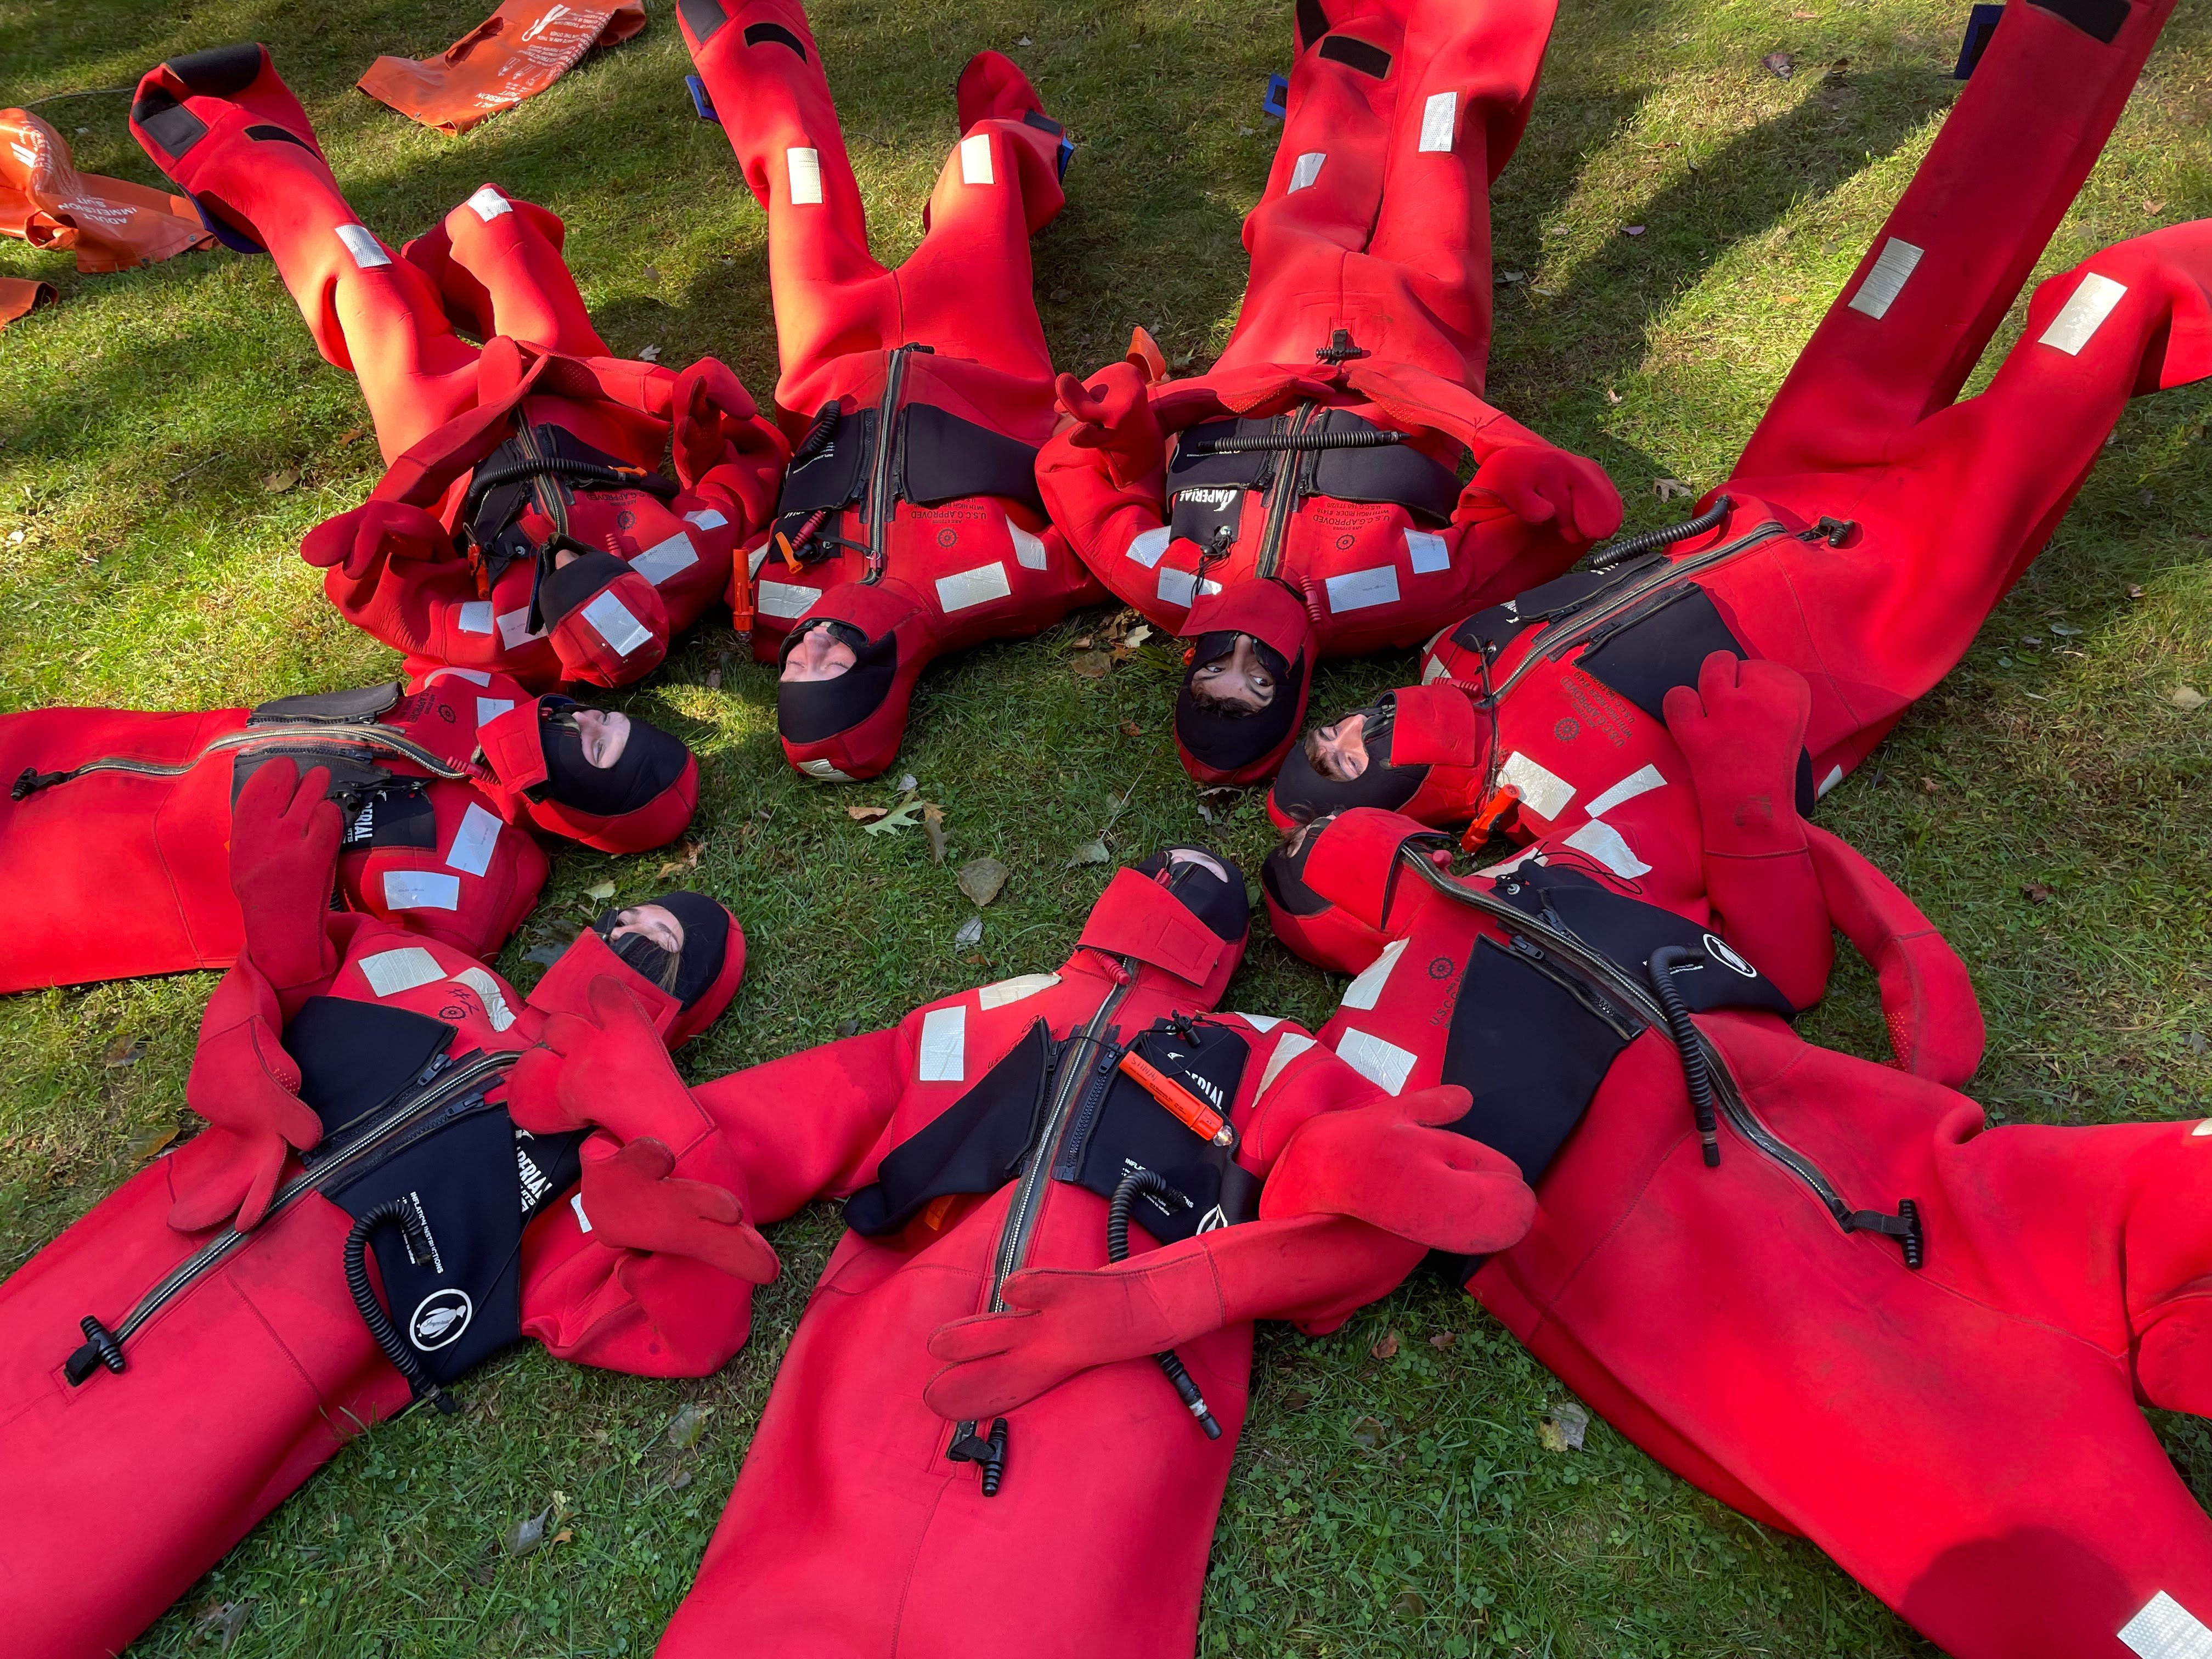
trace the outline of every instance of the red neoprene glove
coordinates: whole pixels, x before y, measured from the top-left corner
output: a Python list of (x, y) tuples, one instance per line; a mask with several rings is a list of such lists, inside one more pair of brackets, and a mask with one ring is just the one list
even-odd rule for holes
[(586, 1156), (583, 1167), (580, 1200), (593, 1237), (607, 1247), (688, 1256), (751, 1284), (765, 1284), (775, 1279), (781, 1265), (771, 1246), (745, 1219), (738, 1195), (711, 1182), (672, 1177), (675, 1157), (660, 1140), (647, 1138), (634, 1140), (605, 1159)]
[(187, 1103), (212, 1126), (179, 1152), (171, 1173), (176, 1196), (168, 1220), (176, 1229), (192, 1232), (225, 1222), (248, 1231), (264, 1218), (292, 1147), (305, 1152), (321, 1139), (321, 1121), (295, 1095), (300, 1071), (277, 1040), (274, 998), (248, 965), (229, 971), (210, 1000), (185, 1090)]
[(458, 557), (449, 536), (436, 518), (410, 504), (373, 498), (359, 507), (337, 515), (316, 526), (302, 539), (302, 560), (317, 568), (341, 567), (344, 576), (357, 580), (372, 571), (380, 554), (394, 558), (444, 560)]
[(637, 1000), (614, 977), (604, 975), (592, 982), (586, 993), (590, 1017), (556, 1013), (546, 1021), (538, 1046), (526, 1051), (508, 1076), (507, 1105), (514, 1121), (532, 1134), (549, 1134), (581, 1128), (604, 1128), (624, 1143), (649, 1138), (686, 1147), (710, 1126), (674, 1067), (663, 1038)]
[(1731, 855), (1754, 854), (1800, 848), (1805, 841), (1794, 802), (1795, 778), (1810, 710), (1810, 690), (1802, 677), (1785, 665), (1716, 651), (1702, 662), (1697, 687), (1676, 686), (1667, 692), (1662, 709), (1669, 732), (1687, 761), (1698, 798), (1707, 851)]
[(1495, 451), (1477, 468), (1472, 488), (1489, 492), (1517, 518), (1530, 525), (1553, 524), (1560, 536), (1573, 542), (1593, 542), (1612, 535), (1620, 526), (1623, 514), (1620, 497), (1608, 477), (1594, 461), (1546, 446), (1515, 445)]
[(1471, 1109), (1472, 1097), (1462, 1087), (1442, 1086), (1315, 1117), (1298, 1127), (1287, 1140), (1263, 1190), (1262, 1215), (1269, 1218), (1313, 1213), (1349, 1216), (1423, 1247), (1464, 1255), (1488, 1254), (1516, 1244), (1534, 1223), (1535, 1200), (1510, 1159), (1480, 1142), (1434, 1126), (1456, 1121)]
[(240, 906), (246, 953), (270, 986), (280, 992), (328, 978), (337, 967), (325, 930), (343, 828), (343, 815), (328, 796), (329, 772), (317, 766), (302, 779), (293, 759), (281, 757), (261, 764), (244, 782), (234, 804), (229, 865), (231, 887)]
[(1114, 485), (1121, 488), (1149, 476), (1164, 465), (1164, 441), (1153, 413), (1143, 369), (1126, 360), (1101, 370), (1087, 385), (1068, 373), (1059, 375), (1054, 386), (1060, 408), (1076, 423), (1066, 433), (1066, 441), (1076, 447), (1097, 449), (1104, 454)]

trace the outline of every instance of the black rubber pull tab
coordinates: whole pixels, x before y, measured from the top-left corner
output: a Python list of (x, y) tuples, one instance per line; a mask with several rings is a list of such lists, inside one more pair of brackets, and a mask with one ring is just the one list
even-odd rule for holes
[(967, 1420), (956, 1425), (956, 1436), (946, 1453), (951, 1461), (975, 1462), (981, 1466), (981, 1492), (986, 1498), (997, 1496), (1003, 1479), (1008, 1438), (1008, 1423), (1001, 1417), (993, 1422), (988, 1438), (976, 1433), (977, 1421)]
[(72, 1353), (65, 1364), (65, 1375), (71, 1386), (81, 1386), (101, 1365), (112, 1373), (122, 1374), (127, 1364), (118, 1340), (96, 1316), (86, 1316), (81, 1322), (80, 1328), (88, 1340), (84, 1345)]
[(1905, 1265), (1911, 1270), (1921, 1270), (1925, 1261), (1925, 1235), (1917, 1200), (1906, 1199), (1900, 1201), (1897, 1215), (1868, 1210), (1854, 1211), (1843, 1223), (1845, 1231), (1870, 1231), (1896, 1239), (1902, 1251)]
[(26, 767), (15, 780), (10, 789), (10, 799), (19, 803), (39, 791), (65, 781), (70, 775), (65, 772), (40, 773), (34, 767)]

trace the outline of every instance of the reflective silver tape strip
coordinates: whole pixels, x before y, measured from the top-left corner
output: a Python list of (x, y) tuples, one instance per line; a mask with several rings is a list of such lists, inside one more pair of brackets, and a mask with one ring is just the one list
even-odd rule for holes
[(499, 817), (473, 802), (467, 809), (444, 860), (449, 868), (476, 877), (483, 877), (488, 869), (502, 824)]
[(1394, 1096), (1401, 1091), (1418, 1057), (1413, 1053), (1366, 1032), (1347, 1028), (1340, 1037), (1336, 1051), (1340, 1058)]
[(2142, 1659), (2212, 1659), (2212, 1630), (2161, 1589), (2118, 1632), (2118, 1638)]
[(2078, 356), (2128, 291), (2127, 286), (2094, 272), (2088, 272), (2038, 341), (2070, 356)]
[(495, 218), (512, 212), (512, 206), (493, 185), (487, 184), (480, 188), (466, 200), (465, 205), (487, 224)]
[(1331, 612), (1339, 614), (1359, 609), (1395, 603), (1401, 598), (1396, 571), (1390, 566), (1380, 566), (1328, 578), (1326, 586)]
[(367, 228), (358, 224), (347, 224), (337, 227), (336, 234), (351, 257), (357, 268), (365, 270), (390, 265), (392, 258)]
[(363, 958), (356, 964), (375, 995), (380, 999), (435, 981), (447, 976), (434, 955), (421, 947), (404, 947)]
[(1889, 238), (1850, 304), (1850, 308), (1879, 320), (1892, 306), (1923, 255), (1924, 249), (1894, 237)]
[(988, 565), (938, 578), (935, 586), (940, 605), (948, 613), (1011, 596), (1011, 586), (1003, 562), (995, 561)]
[(657, 586), (672, 576), (700, 562), (698, 556), (688, 533), (679, 532), (644, 550), (630, 562), (630, 568)]
[(1500, 784), (1514, 788), (1520, 801), (1540, 817), (1554, 821), (1576, 796), (1576, 787), (1522, 753), (1516, 751), (1509, 755), (1499, 771)]
[(1585, 810), (1590, 818), (1599, 818), (1613, 807), (1666, 784), (1666, 780), (1655, 765), (1648, 763), (1601, 793), (1588, 804)]
[(1602, 820), (1592, 819), (1565, 837), (1566, 844), (1587, 854), (1620, 878), (1631, 880), (1649, 872), (1651, 866), (1639, 860), (1618, 831)]
[(1410, 568), (1415, 574), (1434, 574), (1448, 570), (1450, 563), (1449, 550), (1443, 537), (1434, 532), (1409, 529), (1405, 532)]
[(386, 906), (394, 910), (417, 909), (457, 910), (459, 896), (459, 877), (441, 872), (404, 870), (386, 870), (382, 876)]
[(817, 149), (810, 148), (789, 148), (786, 151), (790, 197), (793, 205), (820, 204), (823, 201), (819, 155)]
[(1316, 181), (1326, 159), (1325, 153), (1304, 153), (1296, 159), (1291, 180), (1286, 194), (1310, 186)]
[(1431, 94), (1425, 102), (1419, 145), (1420, 152), (1448, 153), (1452, 149), (1456, 122), (1457, 93), (1454, 91)]
[(925, 1014), (921, 1034), (917, 1075), (920, 1081), (964, 1081), (964, 1048), (966, 1008), (963, 1003), (933, 1010)]
[(961, 140), (958, 147), (963, 182), (969, 185), (989, 185), (994, 183), (990, 135), (987, 132), (978, 132)]
[(603, 591), (581, 609), (583, 617), (617, 654), (625, 657), (651, 641), (653, 635), (611, 591)]

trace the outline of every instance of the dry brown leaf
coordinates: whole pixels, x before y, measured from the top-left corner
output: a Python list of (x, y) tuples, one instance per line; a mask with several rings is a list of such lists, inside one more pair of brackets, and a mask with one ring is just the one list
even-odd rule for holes
[(858, 822), (866, 822), (884, 817), (891, 809), (884, 806), (862, 805), (849, 805), (845, 809), (849, 818)]
[(1355, 1422), (1351, 1437), (1353, 1444), (1362, 1449), (1372, 1450), (1378, 1448), (1386, 1431), (1385, 1425), (1373, 1416), (1364, 1416)]
[(132, 1165), (141, 1164), (157, 1154), (177, 1139), (179, 1130), (173, 1124), (150, 1128), (134, 1137), (127, 1147), (127, 1157)]
[(1070, 660), (1071, 672), (1078, 677), (1095, 679), (1105, 677), (1110, 671), (1115, 660), (1113, 653), (1107, 651), (1093, 650), (1080, 653)]
[(265, 476), (262, 481), (262, 488), (269, 493), (283, 493), (294, 488), (300, 483), (301, 474), (296, 469), (287, 467), (275, 471)]
[(2040, 883), (2033, 882), (2021, 885), (2021, 895), (2031, 903), (2040, 905), (2048, 902), (2053, 895), (2051, 887)]
[(945, 831), (945, 810), (940, 805), (926, 803), (923, 811), (923, 823), (931, 844), (933, 863), (940, 865), (944, 862), (947, 848), (947, 837)]
[(1400, 1333), (1394, 1328), (1389, 1330), (1370, 1346), (1370, 1355), (1376, 1358), (1386, 1360), (1395, 1357), (1400, 1349)]
[(1011, 873), (1008, 866), (996, 858), (986, 857), (969, 861), (958, 872), (957, 884), (962, 892), (980, 908), (988, 907), (998, 897)]
[(1589, 1419), (1588, 1411), (1578, 1404), (1570, 1401), (1560, 1405), (1540, 1424), (1540, 1441), (1546, 1449), (1553, 1451), (1577, 1450), (1583, 1448)]
[(2166, 700), (2176, 708), (2184, 712), (2193, 712), (2203, 707), (2208, 700), (2204, 695), (2188, 684), (2176, 684), (2166, 693)]
[(143, 1042), (135, 1035), (122, 1032), (112, 1039), (102, 1052), (101, 1063), (106, 1068), (127, 1067), (137, 1062), (143, 1056), (144, 1050)]
[(1135, 720), (1127, 720), (1121, 723), (1120, 729), (1123, 735), (1132, 738), (1138, 738), (1143, 735), (1143, 728)]
[(1428, 1340), (1431, 1346), (1440, 1351), (1449, 1348), (1455, 1340), (1455, 1333), (1446, 1331), (1431, 1335)]

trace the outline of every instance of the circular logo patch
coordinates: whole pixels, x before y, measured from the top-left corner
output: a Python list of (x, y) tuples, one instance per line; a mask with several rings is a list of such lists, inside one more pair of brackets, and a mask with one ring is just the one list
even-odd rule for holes
[(1433, 959), (1429, 965), (1428, 973), (1432, 979), (1440, 981), (1449, 977), (1453, 970), (1454, 965), (1450, 957), (1440, 956)]
[(957, 543), (957, 532), (950, 527), (939, 530), (936, 538), (939, 545), (943, 548), (950, 549)]
[(1571, 717), (1563, 717), (1556, 722), (1554, 729), (1555, 739), (1563, 742), (1572, 741), (1578, 734), (1580, 728), (1578, 721)]
[(1706, 933), (1703, 939), (1704, 949), (1708, 957), (1744, 977), (1757, 977), (1757, 970), (1729, 946), (1711, 933)]
[(635, 522), (635, 514), (629, 509), (623, 509), (616, 514), (616, 524), (618, 528), (624, 531), (631, 529)]
[(420, 1302), (409, 1320), (408, 1332), (410, 1343), (420, 1351), (428, 1352), (450, 1345), (462, 1336), (473, 1316), (473, 1303), (467, 1294), (456, 1287), (447, 1287), (433, 1291)]

